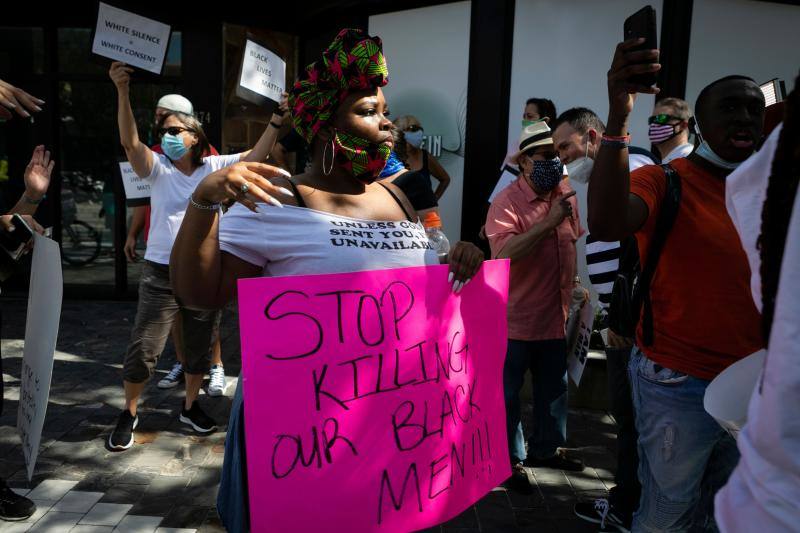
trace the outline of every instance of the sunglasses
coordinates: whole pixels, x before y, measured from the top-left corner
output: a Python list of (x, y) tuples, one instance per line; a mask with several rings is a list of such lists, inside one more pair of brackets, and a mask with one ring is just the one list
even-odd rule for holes
[(407, 126), (405, 130), (406, 131), (410, 132), (423, 131), (423, 129), (421, 126), (414, 124)]
[(671, 121), (684, 121), (684, 119), (666, 114), (658, 114), (656, 115), (650, 116), (648, 120), (648, 124), (659, 124), (663, 125), (667, 124)]
[(157, 132), (160, 137), (168, 133), (171, 135), (176, 136), (185, 131), (192, 131), (188, 129), (180, 127), (170, 127), (166, 128), (162, 127), (157, 130)]

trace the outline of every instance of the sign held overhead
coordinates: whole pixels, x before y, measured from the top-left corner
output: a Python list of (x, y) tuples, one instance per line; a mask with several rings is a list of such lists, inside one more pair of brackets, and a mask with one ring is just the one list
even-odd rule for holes
[(237, 96), (256, 104), (264, 104), (271, 100), (276, 104), (280, 103), (282, 93), (285, 91), (286, 65), (285, 61), (274, 52), (250, 39), (247, 38), (240, 73), (240, 77), (236, 92)]
[(121, 61), (138, 68), (158, 74), (162, 71), (170, 36), (170, 26), (163, 23), (99, 2), (98, 17), (93, 39), (92, 48), (92, 53), (117, 61)]

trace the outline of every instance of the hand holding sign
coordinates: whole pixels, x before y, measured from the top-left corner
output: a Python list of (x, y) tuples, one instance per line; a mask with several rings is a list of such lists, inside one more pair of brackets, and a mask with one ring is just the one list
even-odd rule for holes
[(472, 243), (464, 241), (459, 241), (450, 252), (448, 257), (449, 269), (450, 274), (448, 280), (452, 285), (453, 291), (457, 293), (466, 285), (477, 272), (485, 258), (483, 251)]
[(114, 84), (119, 92), (128, 90), (129, 88), (131, 76), (130, 76), (134, 69), (121, 62), (116, 61), (111, 64), (109, 71), (109, 75)]
[(170, 26), (114, 7), (100, 2), (98, 8), (98, 17), (92, 45), (92, 52), (116, 61), (124, 61), (131, 65), (157, 74), (161, 73), (170, 37)]

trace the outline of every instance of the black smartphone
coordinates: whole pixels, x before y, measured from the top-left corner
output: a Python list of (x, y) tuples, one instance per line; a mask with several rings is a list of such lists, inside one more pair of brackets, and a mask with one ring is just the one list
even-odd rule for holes
[(0, 245), (7, 253), (9, 257), (16, 261), (22, 255), (25, 246), (33, 237), (33, 231), (19, 214), (14, 214), (11, 221), (15, 231), (10, 231), (0, 230)]
[(0, 227), (0, 282), (4, 282), (18, 270), (18, 261), (24, 252), (25, 246), (33, 237), (33, 232), (24, 220), (18, 215), (14, 215), (11, 220), (14, 230), (10, 232)]
[[(657, 49), (657, 35), (656, 14), (655, 10), (652, 6), (648, 5), (638, 11), (626, 19), (624, 23), (624, 40), (639, 38), (645, 38), (644, 42), (630, 51)], [(657, 72), (639, 74), (629, 77), (630, 82), (635, 84), (649, 87), (655, 85), (657, 81)]]

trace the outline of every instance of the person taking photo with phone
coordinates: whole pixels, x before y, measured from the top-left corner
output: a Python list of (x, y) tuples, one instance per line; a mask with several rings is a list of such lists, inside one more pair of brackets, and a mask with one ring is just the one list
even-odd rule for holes
[[(639, 478), (642, 486), (640, 504), (633, 517), (632, 531), (665, 532), (713, 528), (713, 495), (726, 480), (739, 459), (735, 442), (703, 408), (703, 397), (710, 380), (733, 363), (763, 347), (759, 315), (750, 294), (750, 273), (747, 257), (725, 206), (725, 177), (754, 152), (762, 136), (765, 100), (757, 84), (749, 78), (736, 75), (713, 81), (701, 91), (694, 106), (701, 145), (687, 157), (670, 162), (680, 182), (677, 216), (661, 251), (649, 292), (652, 321), (648, 336), (640, 319), (629, 367), (640, 457)], [(618, 44), (608, 76), (609, 118), (589, 181), (588, 202), (588, 228), (599, 240), (616, 241), (635, 234), (641, 258), (646, 258), (655, 233), (660, 209), (667, 204), (665, 170), (659, 166), (646, 166), (630, 173), (628, 158), (628, 122), (638, 93), (655, 94), (660, 90), (633, 77), (660, 71), (658, 49), (636, 50), (645, 40), (637, 37)]]

